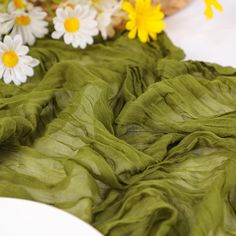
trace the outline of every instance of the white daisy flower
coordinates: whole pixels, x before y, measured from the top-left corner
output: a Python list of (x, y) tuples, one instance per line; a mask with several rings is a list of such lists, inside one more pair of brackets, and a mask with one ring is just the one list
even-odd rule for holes
[(72, 46), (76, 48), (79, 47), (84, 49), (88, 45), (93, 44), (93, 36), (98, 35), (97, 23), (95, 19), (97, 14), (95, 10), (90, 8), (89, 6), (84, 6), (78, 5), (73, 9), (67, 6), (66, 9), (58, 8), (56, 12), (56, 16), (53, 20), (55, 30), (52, 34), (52, 38), (57, 39), (61, 38), (63, 36), (64, 40), (66, 44), (72, 44)]
[(113, 37), (115, 34), (115, 30), (114, 28), (121, 23), (122, 20), (120, 16), (119, 18), (119, 12), (121, 12), (121, 1), (113, 0), (108, 0), (110, 1), (104, 0), (96, 0), (98, 1), (94, 2), (94, 6), (97, 10), (98, 14), (97, 16), (98, 28), (104, 40), (105, 40), (109, 37)]
[(8, 11), (11, 12), (17, 10), (29, 10), (35, 7), (34, 6), (32, 3), (31, 4), (32, 1), (35, 5), (36, 1), (37, 3), (42, 2), (44, 2), (44, 0), (31, 0), (31, 2), (30, 2), (29, 2), (26, 0), (10, 0), (9, 4), (8, 5)]
[(4, 41), (0, 43), (0, 78), (3, 79), (6, 84), (8, 84), (12, 82), (14, 82), (14, 84), (18, 86), (22, 83), (25, 83), (27, 79), (27, 76), (33, 76), (34, 73), (33, 68), (39, 64), (38, 60), (31, 57), (32, 56), (27, 56), (29, 49), (28, 47), (23, 45), (22, 37), (19, 35), (17, 35), (13, 38), (9, 36), (5, 36)]
[(29, 7), (27, 11), (22, 10), (18, 10), (7, 13), (4, 13), (0, 14), (0, 34), (5, 34), (10, 33), (11, 36), (15, 36), (15, 35), (19, 34), (23, 37), (23, 42), (32, 45), (35, 43), (36, 38), (42, 38), (48, 33), (48, 29), (47, 28), (48, 24), (46, 20), (44, 20), (47, 15), (48, 14), (41, 9), (43, 8), (37, 7)]
[(17, 10), (23, 10), (33, 5), (29, 3), (24, 0), (13, 0), (9, 2), (8, 7), (8, 11), (11, 12)]
[(116, 0), (67, 0), (60, 5), (60, 7), (64, 8), (69, 7), (73, 9), (77, 5), (88, 5), (95, 9), (97, 11), (97, 15), (96, 19), (98, 24), (98, 28), (104, 40), (105, 40), (109, 37), (113, 37), (115, 34), (115, 27), (120, 24), (122, 20), (121, 15), (118, 14), (122, 11), (121, 9), (121, 5), (122, 1)]
[(112, 25), (112, 13), (109, 11), (103, 11), (105, 12), (100, 12), (97, 17), (98, 28), (100, 32), (103, 39), (105, 40), (109, 37), (113, 37), (115, 33), (115, 31)]

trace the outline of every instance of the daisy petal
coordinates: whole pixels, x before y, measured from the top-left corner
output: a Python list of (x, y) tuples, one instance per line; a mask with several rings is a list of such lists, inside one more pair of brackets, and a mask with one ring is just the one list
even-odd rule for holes
[(9, 84), (12, 80), (12, 76), (10, 72), (10, 70), (5, 70), (5, 72), (3, 76), (3, 79), (6, 84)]

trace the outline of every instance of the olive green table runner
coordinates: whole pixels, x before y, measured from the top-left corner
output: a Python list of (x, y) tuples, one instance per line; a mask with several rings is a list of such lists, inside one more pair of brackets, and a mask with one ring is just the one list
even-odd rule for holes
[(20, 87), (0, 83), (0, 196), (29, 199), (49, 204), (69, 212), (91, 224), (105, 235), (134, 236), (179, 235), (206, 236), (236, 235), (236, 70), (202, 62), (182, 61), (184, 53), (170, 42), (166, 35), (162, 34), (157, 42), (143, 44), (135, 40), (128, 40), (126, 35), (120, 35), (115, 40), (96, 44), (84, 50), (77, 50), (67, 46), (63, 42), (51, 40), (41, 40), (31, 50), (31, 54), (42, 62), (30, 82)]

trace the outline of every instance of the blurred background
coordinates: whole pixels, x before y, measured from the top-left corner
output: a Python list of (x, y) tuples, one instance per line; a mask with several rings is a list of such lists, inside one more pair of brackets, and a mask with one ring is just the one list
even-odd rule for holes
[(222, 0), (219, 2), (223, 5), (224, 9), (223, 13), (215, 11), (213, 19), (209, 20), (206, 19), (203, 13), (205, 8), (203, 0), (192, 0), (186, 7), (174, 14), (166, 18), (166, 25), (167, 23), (166, 31), (175, 44), (185, 50), (188, 59), (206, 61), (218, 63), (225, 66), (232, 66), (236, 67), (236, 0)]

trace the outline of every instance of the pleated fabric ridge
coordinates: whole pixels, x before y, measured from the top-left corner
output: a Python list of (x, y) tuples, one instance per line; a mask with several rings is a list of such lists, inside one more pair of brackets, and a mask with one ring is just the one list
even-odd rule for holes
[(23, 86), (6, 85), (0, 81), (0, 196), (28, 199), (49, 204), (69, 212), (92, 225), (105, 235), (118, 236), (207, 236), (236, 235), (236, 69), (203, 62), (183, 61), (184, 55), (182, 50), (174, 46), (164, 32), (155, 43), (142, 44), (137, 40), (129, 40), (126, 34), (121, 34), (113, 40), (105, 42), (98, 42), (85, 50), (73, 49), (62, 42), (48, 39), (39, 40), (29, 53), (41, 61), (32, 78)]

